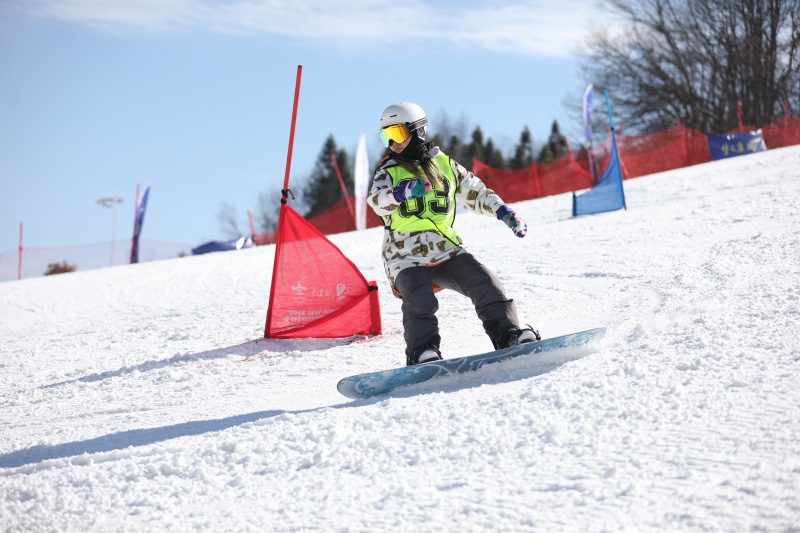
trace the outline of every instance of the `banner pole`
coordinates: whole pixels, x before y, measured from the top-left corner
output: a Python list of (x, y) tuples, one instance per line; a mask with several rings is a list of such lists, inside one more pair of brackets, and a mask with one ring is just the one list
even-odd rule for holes
[(18, 280), (21, 280), (22, 261), (23, 251), (23, 223), (21, 220), (20, 225), (19, 238), (18, 261)]
[(589, 165), (593, 183), (596, 185), (599, 179), (599, 175), (592, 151), (593, 142), (592, 137), (591, 118), (593, 95), (593, 85), (589, 83), (584, 92), (584, 100), (583, 98), (584, 114), (583, 112), (585, 134), (587, 145), (587, 156), (589, 161)]
[(139, 194), (140, 190), (139, 185), (137, 182), (136, 191), (134, 205), (134, 226), (131, 245), (131, 250), (129, 264), (134, 264), (133, 258), (134, 259), (136, 243), (136, 223), (138, 216)]
[(295, 90), (288, 149), (284, 181), (283, 188), (281, 192), (281, 201), (275, 248), (275, 251), (269, 300), (264, 335), (265, 339), (269, 337), (277, 276), (280, 263), (280, 256), (282, 236), (281, 231), (282, 226), (286, 223), (286, 218), (288, 205), (289, 185), (291, 163), (300, 90), (302, 71), (302, 65), (298, 65), (297, 69)]
[[(624, 181), (624, 178), (622, 170), (624, 169), (621, 156), (620, 155), (616, 140), (616, 134), (608, 94), (607, 90), (604, 90), (604, 95), (606, 103), (612, 138), (612, 150), (616, 151), (620, 166), (620, 170), (621, 186)], [(623, 202), (623, 207), (627, 212), (627, 206), (624, 193), (624, 186), (621, 187)]]

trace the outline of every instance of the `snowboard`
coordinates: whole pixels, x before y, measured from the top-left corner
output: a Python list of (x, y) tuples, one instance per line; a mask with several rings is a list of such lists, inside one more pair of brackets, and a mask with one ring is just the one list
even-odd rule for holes
[(359, 399), (388, 394), (402, 387), (427, 381), (436, 377), (467, 373), (478, 369), (485, 365), (529, 355), (531, 366), (558, 366), (572, 360), (588, 355), (588, 352), (578, 354), (566, 352), (560, 349), (593, 345), (603, 337), (607, 328), (598, 328), (590, 330), (523, 344), (481, 354), (437, 361), (422, 364), (351, 376), (341, 379), (337, 385), (338, 392), (351, 399)]

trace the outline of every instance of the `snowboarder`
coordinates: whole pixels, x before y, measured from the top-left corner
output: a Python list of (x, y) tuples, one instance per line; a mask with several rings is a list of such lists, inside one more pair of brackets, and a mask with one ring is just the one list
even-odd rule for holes
[(437, 317), (438, 301), (434, 293), (441, 289), (452, 289), (471, 299), (487, 333), (496, 349), (541, 339), (539, 333), (531, 327), (520, 328), (515, 305), (507, 296), (501, 281), (462, 246), (462, 242), (453, 227), (457, 198), (473, 212), (493, 216), (502, 221), (521, 239), (527, 234), (527, 226), (523, 219), (477, 177), (431, 143), (426, 143), (428, 119), (424, 111), (418, 104), (403, 102), (386, 107), (380, 119), (380, 136), (389, 153), (377, 169), (367, 202), (384, 221), (383, 262), (394, 294), (401, 299), (408, 366), (442, 359)]

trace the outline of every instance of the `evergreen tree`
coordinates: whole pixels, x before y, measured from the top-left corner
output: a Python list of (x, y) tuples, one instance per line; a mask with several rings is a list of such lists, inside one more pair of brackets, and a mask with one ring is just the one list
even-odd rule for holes
[(460, 161), (467, 169), (471, 170), (474, 157), (481, 161), (484, 161), (484, 147), (483, 132), (478, 125), (472, 133), (471, 142), (465, 152), (467, 161)]
[(464, 160), (467, 156), (465, 148), (462, 143), (460, 138), (455, 134), (451, 136), (451, 137), (446, 149), (445, 150), (448, 155), (463, 165), (466, 161)]
[(471, 157), (467, 152), (462, 144), (461, 140), (457, 134), (453, 134), (449, 137), (449, 141), (445, 142), (442, 136), (438, 133), (427, 140), (434, 146), (439, 146), (447, 155), (464, 165), (468, 162), (471, 164)]
[(233, 239), (240, 238), (243, 234), (239, 227), (236, 207), (229, 203), (223, 201), (217, 216), (219, 222), (221, 226), (222, 232), (226, 238)]
[(537, 161), (541, 163), (548, 163), (553, 161), (557, 158), (553, 154), (553, 150), (549, 143), (545, 143), (540, 151), (538, 156)]
[(513, 157), (509, 163), (509, 168), (512, 170), (527, 168), (532, 164), (534, 159), (533, 142), (530, 132), (526, 125), (521, 133), (519, 143), (515, 148)]
[(432, 144), (432, 146), (438, 146), (445, 150), (443, 139), (438, 133), (432, 137), (430, 137), (425, 141)]
[(505, 159), (500, 150), (494, 147), (494, 142), (489, 138), (484, 148), (484, 158), (483, 162), (489, 166), (499, 169), (506, 169)]
[(554, 120), (548, 140), (539, 153), (538, 161), (544, 163), (553, 161), (567, 155), (567, 145), (565, 137), (561, 133), (557, 121)]
[(302, 202), (307, 208), (305, 215), (308, 219), (330, 207), (342, 198), (342, 192), (331, 157), (335, 157), (349, 196), (353, 194), (354, 186), (354, 180), (349, 161), (349, 157), (345, 150), (338, 147), (332, 134), (326, 140), (303, 190), (303, 197)]
[(257, 231), (264, 232), (274, 231), (278, 228), (278, 224), (280, 209), (280, 205), (281, 194), (277, 190), (270, 193), (260, 193), (258, 199), (259, 208), (256, 217)]
[(442, 112), (440, 117), (431, 122), (436, 126), (432, 129), (437, 133), (431, 140), (434, 145), (438, 145), (445, 153), (463, 165), (469, 164), (471, 166), (472, 155), (467, 154), (466, 146), (461, 138), (466, 138), (468, 129), (467, 124), (467, 119), (463, 116), (456, 120), (451, 119), (447, 113)]

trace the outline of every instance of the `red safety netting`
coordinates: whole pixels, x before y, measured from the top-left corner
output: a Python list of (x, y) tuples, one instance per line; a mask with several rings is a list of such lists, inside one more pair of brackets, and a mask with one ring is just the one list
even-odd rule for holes
[(761, 128), (767, 149), (771, 149), (800, 144), (800, 117), (790, 116), (787, 115)]
[[(5, 281), (42, 276), (48, 271), (48, 265), (56, 263), (67, 263), (78, 271), (82, 271), (112, 266), (127, 265), (130, 261), (131, 239), (92, 244), (50, 247), (23, 247), (21, 262), (19, 249), (0, 254), (0, 282)], [(191, 254), (192, 245), (139, 239), (139, 262), (146, 262), (192, 255)]]
[(515, 202), (542, 196), (541, 189), (536, 171), (535, 165), (519, 170), (504, 170), (491, 167), (475, 159), (472, 171), (482, 180), (486, 187), (493, 190), (507, 202)]
[[(473, 162), (473, 171), (507, 202), (516, 202), (590, 188), (593, 186), (586, 149), (550, 163), (533, 165), (524, 169), (512, 171), (492, 168), (479, 161)], [(638, 137), (618, 136), (617, 141), (624, 178), (629, 179), (654, 173), (711, 161), (706, 137), (703, 133), (678, 125), (670, 130), (650, 135)], [(21, 277), (42, 276), (50, 263), (65, 261), (81, 270), (128, 263), (131, 243), (127, 240), (80, 246), (58, 247), (27, 247), (23, 249), (21, 269), (18, 250), (0, 254), (0, 281), (17, 279), (21, 270)], [(767, 149), (771, 149), (800, 144), (800, 117), (786, 115), (761, 128)], [(355, 225), (346, 201), (343, 197), (327, 210), (307, 220), (321, 233), (326, 235), (355, 230)], [(192, 246), (143, 240), (140, 244), (140, 260), (147, 261), (190, 254)], [(592, 152), (600, 172), (607, 166), (610, 139), (593, 147)], [(278, 232), (265, 232), (253, 236), (257, 245), (275, 244)], [(380, 226), (384, 223), (371, 209), (367, 209), (367, 228)], [(753, 126), (742, 125), (728, 134), (756, 130)]]
[(655, 134), (637, 137), (618, 137), (617, 142), (624, 179), (628, 179), (711, 161), (705, 134), (679, 126), (669, 130)]
[[(570, 154), (550, 163), (537, 163), (523, 169), (515, 170), (497, 169), (477, 160), (473, 160), (473, 172), (505, 201), (510, 203), (591, 188), (593, 184), (586, 149)], [(623, 176), (628, 179), (711, 161), (706, 135), (695, 130), (678, 125), (668, 130), (650, 135), (634, 137), (618, 136), (617, 141)], [(800, 144), (800, 117), (786, 116), (761, 128), (767, 149)], [(308, 220), (325, 235), (355, 230), (355, 225), (345, 199), (343, 198), (327, 210)], [(592, 152), (600, 173), (608, 165), (610, 138), (605, 142), (593, 147)], [(275, 232), (267, 232), (253, 236), (258, 244), (270, 244), (275, 242)], [(367, 227), (381, 226), (383, 222), (371, 209), (367, 209)], [(755, 127), (743, 126), (733, 132), (754, 131)]]
[(800, 117), (785, 115), (784, 116), (760, 128), (748, 125), (742, 125), (732, 130), (723, 133), (724, 135), (756, 131), (760, 129), (767, 149), (771, 149), (785, 147), (800, 144)]
[[(645, 136), (633, 137), (617, 136), (617, 142), (624, 179), (628, 179), (711, 161), (705, 134), (679, 125), (667, 131)], [(608, 162), (610, 139), (601, 145), (593, 147), (592, 153), (600, 168), (605, 168)], [(589, 161), (587, 152), (584, 148), (575, 157), (580, 166), (588, 171)]]
[(376, 282), (368, 282), (353, 263), (319, 231), (289, 206), (282, 204), (279, 225), (279, 231), (265, 333), (265, 337), (276, 338), (343, 338), (358, 335), (379, 335), (381, 331), (381, 320)]
[[(343, 198), (327, 209), (315, 216), (306, 220), (310, 223), (322, 233), (327, 235), (356, 230), (355, 223), (345, 198)], [(254, 235), (254, 242), (259, 245), (274, 244), (277, 239), (277, 231), (265, 232)], [(371, 209), (366, 209), (366, 227), (369, 228), (383, 226), (383, 220)], [(350, 202), (354, 203), (357, 199), (353, 196), (349, 196)]]
[(570, 155), (549, 163), (536, 163), (527, 168), (516, 170), (505, 170), (493, 168), (475, 159), (472, 170), (484, 183), (487, 187), (493, 190), (506, 202), (510, 203), (548, 196), (585, 188), (590, 188), (592, 184), (592, 178), (590, 173), (579, 165), (575, 159)]
[(571, 153), (557, 160), (547, 163), (537, 163), (536, 166), (541, 185), (542, 192), (542, 196), (550, 196), (592, 187), (593, 181), (590, 172), (579, 165)]
[[(344, 231), (354, 231), (356, 228), (354, 219), (348, 206), (347, 199), (343, 198), (332, 206), (321, 213), (308, 219), (318, 230), (325, 234), (329, 234), (338, 233)], [(370, 228), (379, 226), (383, 226), (383, 220), (370, 208), (365, 210), (366, 216), (366, 227)], [(353, 196), (349, 196), (349, 200), (352, 206), (357, 199)]]

